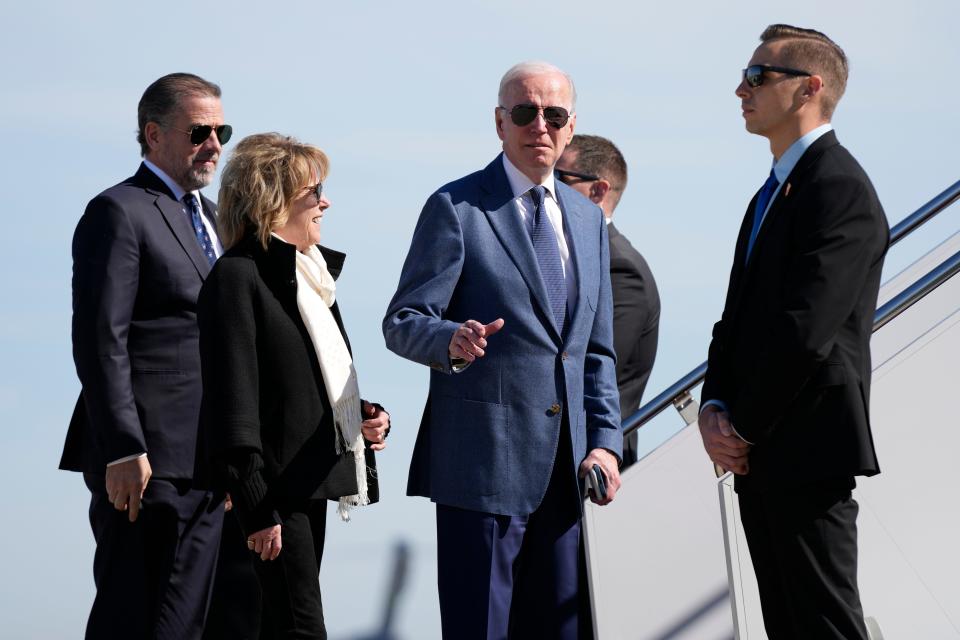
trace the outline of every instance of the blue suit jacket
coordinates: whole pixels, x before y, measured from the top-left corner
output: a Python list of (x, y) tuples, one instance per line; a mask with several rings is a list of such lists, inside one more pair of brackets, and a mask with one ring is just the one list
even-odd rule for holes
[[(513, 196), (500, 156), (483, 170), (446, 185), (429, 198), (419, 218), (397, 290), (382, 325), (387, 346), (398, 355), (432, 367), (430, 390), (411, 464), (407, 494), (425, 496), (440, 504), (505, 515), (527, 515), (537, 508), (546, 492), (558, 446), (563, 412), (567, 413), (574, 458), (570, 481), (588, 450), (602, 447), (621, 454), (622, 441), (612, 333), (612, 309), (607, 232), (601, 210), (558, 180), (556, 186), (579, 288), (563, 337), (557, 331), (530, 237), (513, 202)], [(500, 316), (506, 321), (502, 330), (489, 339), (485, 355), (459, 373), (451, 372), (447, 347), (456, 328), (470, 318), (487, 324)]]

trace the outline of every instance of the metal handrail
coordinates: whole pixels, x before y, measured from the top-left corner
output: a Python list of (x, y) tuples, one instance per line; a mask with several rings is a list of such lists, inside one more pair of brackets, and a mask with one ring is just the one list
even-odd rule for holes
[[(690, 391), (705, 378), (707, 362), (703, 362), (633, 414), (622, 423), (625, 437), (645, 424), (672, 404), (683, 415), (688, 424), (692, 423), (688, 412), (691, 405), (695, 406)], [(873, 332), (878, 330), (954, 275), (960, 272), (960, 251), (933, 269), (876, 311)], [(892, 228), (890, 242), (891, 246), (937, 215), (960, 198), (960, 181), (957, 181)]]
[(939, 194), (892, 228), (890, 242), (891, 246), (936, 215), (960, 198), (960, 180)]
[(874, 321), (873, 331), (875, 332), (960, 271), (960, 251), (958, 251), (900, 293), (877, 310)]

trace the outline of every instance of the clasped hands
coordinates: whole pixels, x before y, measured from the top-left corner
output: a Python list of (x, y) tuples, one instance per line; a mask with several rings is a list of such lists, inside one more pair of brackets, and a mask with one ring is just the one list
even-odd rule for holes
[(372, 443), (370, 448), (375, 451), (383, 450), (386, 446), (385, 440), (388, 434), (390, 427), (390, 415), (383, 407), (377, 404), (368, 402), (364, 400), (362, 403), (362, 411), (363, 415), (366, 419), (361, 423), (361, 430), (364, 437), (368, 442)]
[(749, 454), (751, 446), (736, 434), (730, 421), (728, 413), (715, 405), (708, 405), (702, 410), (698, 419), (698, 424), (705, 449), (710, 459), (717, 465), (725, 471), (730, 471), (739, 475), (746, 475), (749, 471)]

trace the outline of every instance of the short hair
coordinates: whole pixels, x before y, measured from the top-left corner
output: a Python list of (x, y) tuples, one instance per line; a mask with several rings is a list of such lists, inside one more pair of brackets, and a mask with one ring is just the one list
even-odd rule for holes
[(146, 156), (149, 150), (145, 134), (145, 127), (148, 122), (154, 122), (168, 127), (170, 117), (180, 105), (180, 100), (186, 96), (208, 96), (221, 98), (221, 90), (219, 86), (196, 75), (188, 73), (171, 73), (160, 78), (147, 87), (138, 104), (138, 130), (137, 139), (141, 149), (141, 156)]
[(526, 61), (517, 64), (510, 68), (501, 79), (498, 94), (498, 106), (508, 107), (504, 103), (507, 88), (514, 81), (534, 75), (549, 74), (560, 74), (568, 81), (571, 99), (570, 109), (571, 113), (575, 112), (577, 95), (573, 80), (566, 72), (552, 64), (540, 61)]
[(847, 58), (843, 50), (833, 41), (823, 33), (815, 30), (796, 27), (784, 24), (775, 24), (767, 27), (760, 36), (761, 43), (784, 40), (780, 61), (783, 65), (801, 69), (822, 77), (824, 81), (824, 95), (821, 103), (823, 116), (829, 120), (845, 90), (849, 71)]
[(577, 171), (598, 176), (610, 182), (613, 197), (611, 210), (616, 207), (626, 187), (628, 178), (626, 161), (617, 147), (609, 140), (600, 136), (593, 135), (575, 134), (566, 148), (576, 152), (575, 167)]
[(218, 231), (224, 248), (232, 247), (250, 233), (255, 233), (264, 248), (268, 245), (271, 232), (283, 226), (288, 218), (290, 204), (300, 190), (317, 180), (324, 181), (330, 164), (325, 153), (319, 148), (299, 141), (292, 137), (272, 132), (247, 136), (235, 146), (223, 170), (218, 198)]

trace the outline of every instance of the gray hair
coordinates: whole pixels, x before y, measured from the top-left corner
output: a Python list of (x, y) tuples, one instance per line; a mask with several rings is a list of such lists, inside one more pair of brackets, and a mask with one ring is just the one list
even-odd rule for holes
[(505, 95), (508, 87), (514, 81), (531, 76), (545, 74), (561, 74), (567, 81), (570, 89), (571, 101), (570, 109), (571, 113), (575, 112), (577, 95), (573, 80), (566, 72), (552, 64), (540, 61), (526, 61), (517, 64), (510, 68), (503, 76), (500, 82), (498, 96), (498, 105), (504, 106)]

